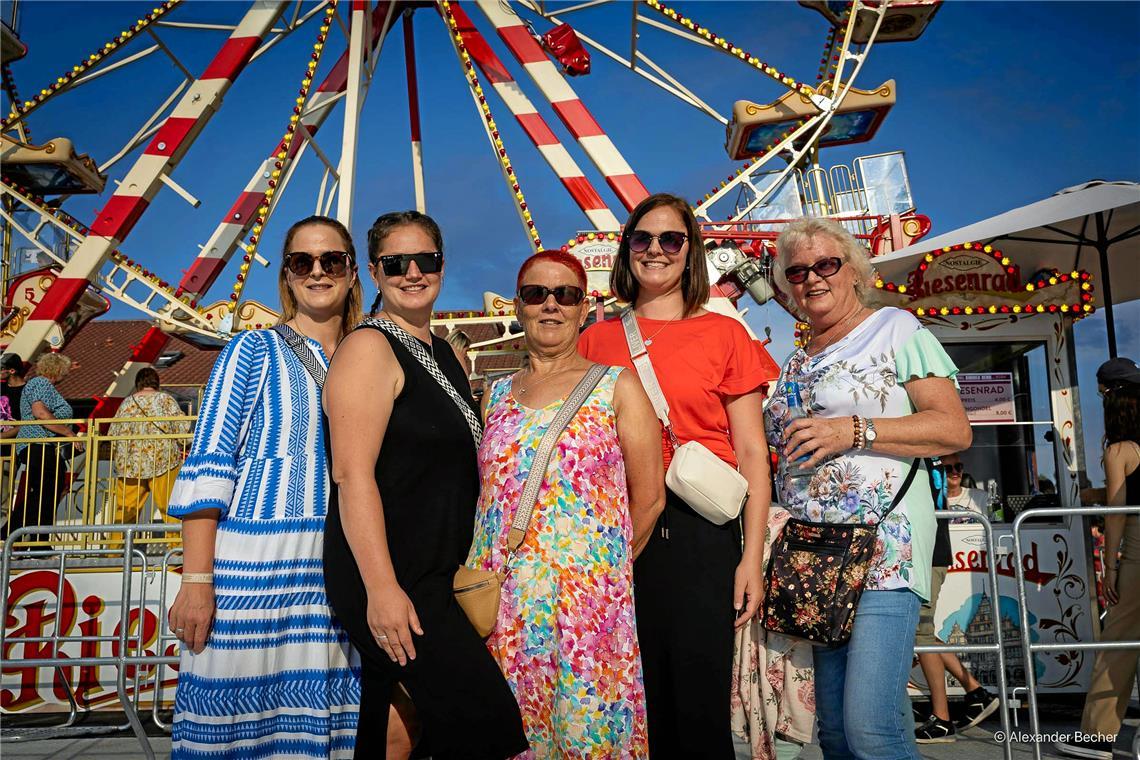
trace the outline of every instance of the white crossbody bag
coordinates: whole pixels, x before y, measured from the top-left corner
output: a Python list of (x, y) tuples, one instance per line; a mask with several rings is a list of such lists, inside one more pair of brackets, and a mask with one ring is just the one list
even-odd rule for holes
[(621, 315), (627, 343), (634, 366), (674, 449), (673, 456), (665, 477), (666, 485), (700, 515), (718, 526), (739, 517), (748, 496), (748, 481), (734, 468), (725, 462), (701, 443), (693, 440), (680, 445), (669, 421), (669, 406), (658, 381), (632, 309), (628, 309)]

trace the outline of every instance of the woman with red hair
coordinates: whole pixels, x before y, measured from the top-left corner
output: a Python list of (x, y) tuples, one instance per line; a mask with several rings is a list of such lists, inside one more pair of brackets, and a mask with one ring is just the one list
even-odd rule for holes
[[(487, 642), (518, 699), (531, 749), (524, 757), (647, 757), (646, 713), (640, 656), (635, 630), (633, 595), (633, 547), (643, 544), (665, 502), (660, 444), (653, 409), (635, 374), (608, 366), (559, 436), (534, 500), (522, 496), (542, 438), (571, 392), (596, 365), (577, 354), (578, 333), (588, 314), (585, 271), (573, 255), (545, 250), (526, 260), (518, 275), (514, 308), (526, 336), (528, 367), (495, 383), (484, 396), (485, 430), (479, 452), (481, 486), (474, 540), (467, 565), (505, 573), (497, 622)], [(511, 553), (507, 537), (518, 509), (527, 509), (535, 505), (521, 544)]]

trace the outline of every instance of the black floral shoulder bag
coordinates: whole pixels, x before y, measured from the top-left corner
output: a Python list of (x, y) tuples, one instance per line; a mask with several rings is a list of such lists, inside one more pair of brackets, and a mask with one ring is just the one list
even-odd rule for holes
[(847, 642), (851, 634), (855, 615), (875, 551), (878, 527), (902, 500), (910, 487), (920, 466), (920, 459), (916, 458), (892, 503), (875, 524), (847, 523), (821, 523), (790, 519), (773, 545), (771, 558), (766, 573), (766, 589), (762, 624), (769, 631), (805, 639), (816, 645), (837, 646)]

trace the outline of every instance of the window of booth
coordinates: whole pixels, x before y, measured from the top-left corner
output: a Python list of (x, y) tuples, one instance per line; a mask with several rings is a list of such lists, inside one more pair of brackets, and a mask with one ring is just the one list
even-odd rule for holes
[(973, 429), (973, 445), (961, 457), (967, 477), (963, 485), (981, 490), (990, 508), (990, 517), (996, 522), (1009, 522), (1032, 501), (1032, 506), (1058, 505), (1056, 459), (1054, 453), (1054, 431), (1045, 343), (1037, 341), (994, 341), (987, 343), (945, 343), (945, 348), (958, 367), (962, 398)]

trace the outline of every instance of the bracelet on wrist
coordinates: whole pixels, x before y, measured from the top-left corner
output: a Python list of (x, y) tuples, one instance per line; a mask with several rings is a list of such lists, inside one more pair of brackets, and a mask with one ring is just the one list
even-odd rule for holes
[(853, 437), (852, 450), (859, 450), (864, 447), (864, 443), (860, 419), (858, 415), (852, 415), (853, 427)]
[(202, 584), (213, 584), (213, 573), (183, 573), (181, 581), (183, 583)]

